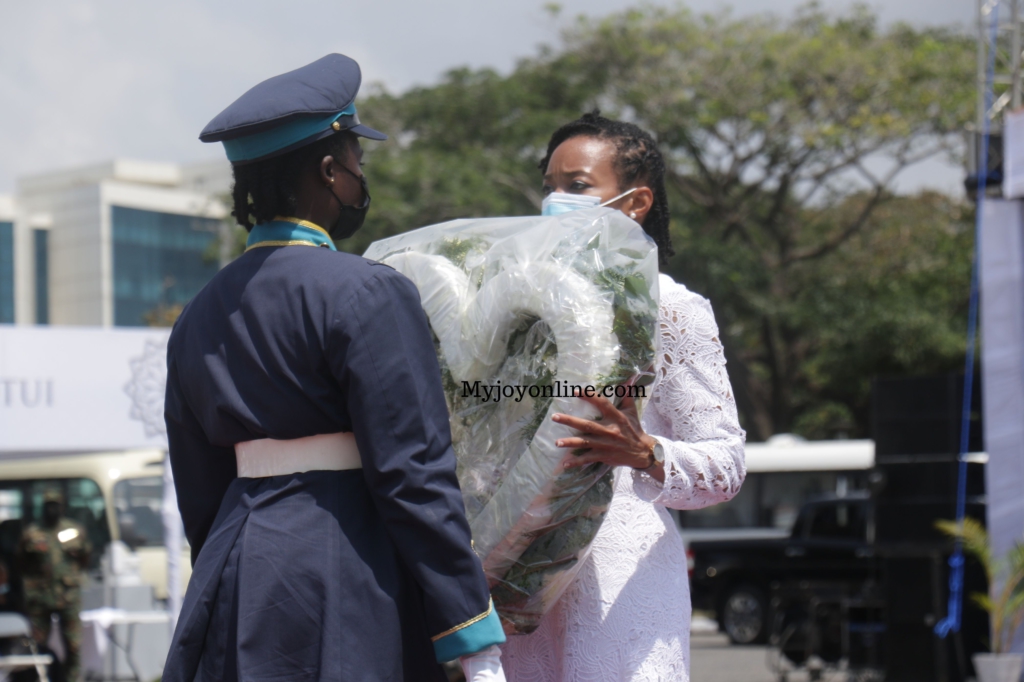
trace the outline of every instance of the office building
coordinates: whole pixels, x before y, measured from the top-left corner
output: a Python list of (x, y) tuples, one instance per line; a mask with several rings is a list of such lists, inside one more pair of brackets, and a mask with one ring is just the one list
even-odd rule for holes
[(12, 198), (0, 196), (0, 324), (14, 323), (14, 242), (13, 238), (14, 222), (14, 206)]
[(186, 303), (210, 279), (224, 261), (223, 238), (229, 229), (224, 201), (231, 185), (230, 167), (222, 161), (181, 167), (174, 164), (118, 160), (68, 171), (52, 172), (18, 179), (14, 196), (0, 197), (0, 323), (111, 326), (143, 326), (157, 311)]

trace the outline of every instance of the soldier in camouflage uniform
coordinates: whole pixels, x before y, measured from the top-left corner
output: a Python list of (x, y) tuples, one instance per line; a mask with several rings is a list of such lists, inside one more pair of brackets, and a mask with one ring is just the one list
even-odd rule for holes
[(31, 524), (25, 529), (19, 548), (22, 571), (26, 615), (31, 622), (34, 638), (38, 644), (45, 644), (48, 637), (52, 614), (58, 614), (66, 654), (64, 665), (67, 680), (77, 680), (79, 672), (81, 587), (83, 571), (87, 567), (91, 548), (85, 530), (80, 524), (61, 516), (64, 502), (59, 492), (47, 492), (44, 497), (43, 514), (40, 522)]

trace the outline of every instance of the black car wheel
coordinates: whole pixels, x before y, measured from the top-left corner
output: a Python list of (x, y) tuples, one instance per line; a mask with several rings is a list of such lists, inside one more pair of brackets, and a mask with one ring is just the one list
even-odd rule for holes
[(722, 628), (732, 642), (736, 644), (749, 644), (762, 643), (767, 640), (767, 599), (763, 591), (751, 585), (739, 585), (729, 591), (721, 603), (720, 616)]

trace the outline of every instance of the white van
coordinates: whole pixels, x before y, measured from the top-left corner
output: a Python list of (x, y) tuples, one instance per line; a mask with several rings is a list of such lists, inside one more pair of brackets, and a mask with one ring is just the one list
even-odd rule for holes
[[(22, 527), (40, 518), (43, 504), (43, 495), (50, 490), (59, 490), (65, 498), (65, 516), (83, 525), (92, 544), (91, 567), (97, 568), (104, 551), (112, 540), (121, 540), (136, 552), (139, 558), (142, 580), (154, 588), (155, 598), (167, 599), (167, 556), (164, 544), (164, 528), (162, 519), (164, 452), (160, 450), (131, 451), (51, 456), (28, 455), (22, 458), (0, 460), (0, 560), (12, 561)], [(181, 560), (182, 594), (191, 572), (190, 550), (186, 543)]]
[(808, 500), (827, 494), (843, 495), (869, 487), (869, 474), (875, 463), (875, 449), (873, 440), (806, 441), (798, 436), (780, 433), (764, 443), (748, 443), (745, 448), (747, 475), (741, 490), (731, 501), (702, 509), (678, 512), (677, 520), (684, 540), (772, 537), (787, 537), (802, 505)]

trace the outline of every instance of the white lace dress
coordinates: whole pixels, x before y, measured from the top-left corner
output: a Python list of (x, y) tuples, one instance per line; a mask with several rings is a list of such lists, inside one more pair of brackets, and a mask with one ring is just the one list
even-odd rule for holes
[(511, 636), (502, 648), (502, 661), (509, 682), (688, 682), (689, 674), (690, 599), (684, 546), (667, 509), (698, 509), (729, 500), (737, 493), (745, 476), (744, 431), (740, 428), (722, 346), (710, 303), (664, 275), (660, 275), (660, 348), (655, 381), (641, 418), (644, 430), (659, 439), (665, 450), (665, 484), (642, 472), (624, 468), (617, 469), (614, 498), (589, 555), (577, 578), (532, 635)]

